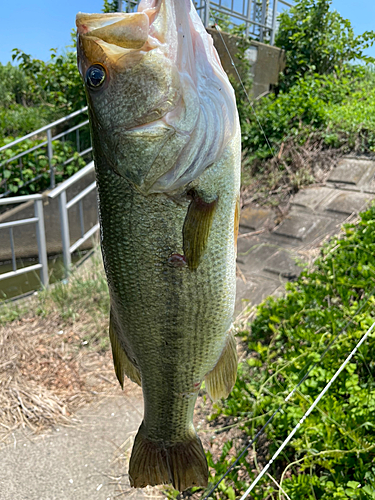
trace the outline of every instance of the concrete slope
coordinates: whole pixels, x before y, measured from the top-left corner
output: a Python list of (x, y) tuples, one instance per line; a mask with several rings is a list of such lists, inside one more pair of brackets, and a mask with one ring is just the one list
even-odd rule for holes
[(258, 304), (268, 296), (283, 293), (286, 281), (294, 281), (302, 271), (302, 265), (312, 262), (317, 255), (323, 242), (339, 232), (343, 223), (354, 220), (358, 215), (375, 196), (375, 161), (367, 158), (347, 157), (342, 159), (331, 173), (325, 185), (313, 186), (299, 191), (291, 200), (291, 208), (287, 216), (278, 221), (275, 211), (252, 206), (246, 207), (241, 214), (237, 264), (237, 301), (236, 308), (238, 312), (247, 304), (252, 306)]

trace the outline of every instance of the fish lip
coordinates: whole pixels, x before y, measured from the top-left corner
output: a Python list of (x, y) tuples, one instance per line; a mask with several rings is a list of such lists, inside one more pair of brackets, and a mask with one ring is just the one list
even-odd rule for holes
[[(92, 14), (79, 12), (76, 16), (76, 20), (77, 34), (80, 35), (87, 35), (91, 31), (92, 31), (98, 27), (103, 27), (108, 25), (113, 24), (120, 20), (124, 18), (124, 13), (114, 13)], [(97, 23), (99, 19), (102, 19), (102, 25), (90, 30), (89, 27), (90, 21), (95, 22), (96, 19)], [(89, 21), (84, 23), (83, 20)], [(112, 22), (109, 21), (112, 20)]]

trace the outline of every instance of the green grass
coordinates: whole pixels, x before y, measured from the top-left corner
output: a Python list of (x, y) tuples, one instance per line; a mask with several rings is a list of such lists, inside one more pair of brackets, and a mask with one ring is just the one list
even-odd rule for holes
[(0, 325), (3, 326), (16, 320), (27, 314), (29, 308), (26, 300), (24, 300), (19, 302), (21, 303), (16, 302), (12, 302), (0, 301)]
[[(237, 426), (251, 439), (281, 403), (282, 410), (268, 427), (261, 446), (257, 442), (253, 448), (263, 466), (291, 431), (360, 339), (375, 320), (375, 297), (368, 294), (375, 289), (375, 206), (362, 214), (359, 225), (346, 225), (343, 238), (336, 238), (324, 247), (312, 271), (305, 271), (295, 283), (288, 284), (286, 296), (278, 299), (269, 298), (257, 308), (257, 315), (247, 331), (239, 332), (248, 352), (248, 356), (240, 368), (237, 382), (231, 396), (216, 408), (216, 415), (238, 420)], [(375, 333), (371, 335), (289, 444), (269, 470), (291, 498), (318, 500), (343, 499), (375, 499), (375, 361), (373, 355), (375, 347)], [(230, 498), (243, 492), (254, 477), (254, 461), (242, 459), (242, 470), (246, 470), (247, 480), (240, 479), (237, 469), (222, 487), (218, 498)], [(280, 498), (277, 486), (266, 476), (252, 493), (252, 499)], [(219, 462), (215, 462), (209, 454), (210, 465), (215, 469), (215, 482), (232, 462), (225, 457), (234, 443), (228, 443)], [(306, 381), (287, 403), (283, 401), (314, 362), (318, 362)], [(340, 335), (323, 360), (319, 360), (326, 347), (344, 327), (351, 320), (345, 332)]]
[(335, 159), (344, 154), (374, 155), (375, 149), (375, 75), (370, 67), (345, 67), (340, 71), (329, 75), (307, 74), (300, 78), (286, 91), (281, 91), (277, 94), (272, 94), (256, 102), (253, 107), (249, 104), (241, 89), (237, 88), (237, 104), (240, 116), (244, 156), (242, 178), (242, 187), (248, 187), (249, 197), (259, 203), (276, 204), (287, 201), (288, 197), (302, 187), (315, 182), (322, 182), (324, 173), (335, 165)]
[(374, 77), (373, 73), (369, 73), (369, 78), (363, 81), (359, 87), (346, 99), (341, 103), (331, 104), (326, 108), (326, 118), (327, 128), (325, 134), (325, 143), (334, 147), (341, 147), (344, 143), (348, 150), (354, 150), (360, 152), (371, 153), (375, 152), (375, 92)]

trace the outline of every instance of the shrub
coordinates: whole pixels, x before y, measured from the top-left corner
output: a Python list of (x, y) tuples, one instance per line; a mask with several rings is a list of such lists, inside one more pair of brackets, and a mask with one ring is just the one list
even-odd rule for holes
[(32, 106), (48, 104), (54, 108), (51, 114), (52, 120), (82, 108), (86, 105), (86, 98), (83, 83), (77, 68), (76, 51), (68, 50), (64, 54), (58, 55), (56, 49), (51, 49), (51, 60), (47, 62), (34, 58), (18, 49), (14, 49), (12, 58), (19, 63), (19, 68), (23, 73), (27, 82), (28, 90), (31, 100)]
[[(333, 142), (331, 134), (335, 133), (337, 138), (342, 137), (341, 132), (346, 132), (348, 126), (347, 122), (353, 119), (357, 122), (362, 118), (360, 112), (355, 105), (358, 101), (358, 94), (364, 99), (374, 81), (374, 75), (364, 68), (354, 67), (329, 75), (313, 74), (298, 78), (293, 86), (287, 91), (281, 90), (278, 95), (272, 94), (256, 103), (253, 110), (249, 104), (240, 115), (242, 131), (242, 142), (248, 156), (248, 160), (268, 158), (277, 151), (282, 142), (294, 137), (301, 144), (305, 143), (312, 133), (318, 132), (317, 137), (322, 139), (330, 147)], [(272, 154), (257, 121), (262, 124), (263, 129), (274, 150)], [(337, 140), (335, 146), (340, 147), (344, 141)], [(343, 118), (343, 113), (347, 119)]]

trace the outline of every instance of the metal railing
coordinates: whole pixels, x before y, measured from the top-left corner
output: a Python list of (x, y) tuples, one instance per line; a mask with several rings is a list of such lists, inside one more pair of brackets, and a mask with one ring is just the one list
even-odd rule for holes
[[(10, 272), (0, 274), (0, 281), (9, 278), (33, 271), (40, 270), (40, 280), (42, 285), (46, 288), (48, 287), (48, 265), (45, 234), (44, 219), (42, 195), (36, 194), (37, 195), (32, 195), (16, 197), (5, 199), (0, 199), (0, 205), (23, 203), (30, 201), (34, 201), (34, 217), (19, 220), (0, 223), (0, 229), (9, 229), (10, 242), (12, 257), (12, 264), (13, 270)], [(17, 269), (17, 264), (14, 243), (13, 232), (12, 228), (34, 223), (36, 224), (36, 232), (38, 249), (39, 263), (37, 264)]]
[(232, 25), (245, 24), (245, 34), (247, 37), (256, 38), (261, 42), (269, 41), (270, 45), (274, 45), (275, 37), (277, 29), (277, 18), (279, 14), (279, 6), (291, 7), (292, 4), (284, 0), (208, 0), (197, 0), (196, 7), (204, 23), (205, 27), (209, 27), (211, 17), (215, 20), (215, 14), (225, 14)]
[(54, 149), (53, 142), (59, 140), (64, 142), (69, 134), (75, 134), (75, 140), (70, 143), (75, 144), (75, 151), (72, 157), (68, 158), (61, 163), (63, 167), (75, 160), (77, 154), (81, 157), (91, 153), (92, 149), (91, 144), (87, 147), (81, 148), (81, 137), (80, 132), (82, 128), (88, 126), (89, 120), (87, 119), (53, 136), (53, 132), (59, 127), (82, 114), (87, 113), (87, 106), (80, 110), (47, 125), (22, 137), (15, 140), (10, 143), (0, 147), (0, 160), (2, 155), (6, 150), (10, 150), (16, 146), (29, 139), (40, 140), (40, 137), (44, 135), (46, 139), (33, 146), (15, 154), (11, 154), (10, 158), (0, 161), (0, 169), (2, 169), (2, 179), (0, 186), (5, 190), (0, 195), (0, 199), (8, 195), (13, 191), (8, 189), (8, 185), (6, 171), (10, 168), (13, 172), (19, 168), (20, 178), (23, 183), (22, 188), (38, 180), (44, 176), (45, 172), (40, 173), (32, 178), (24, 182), (23, 176), (24, 160), (28, 160), (31, 157), (24, 158), (28, 155), (33, 154), (34, 158), (34, 163), (38, 165), (38, 160), (37, 156), (41, 150), (45, 153), (48, 160), (50, 183), (51, 190), (55, 187), (55, 176), (56, 166), (53, 161)]
[[(274, 45), (277, 28), (277, 20), (280, 6), (291, 7), (293, 4), (285, 0), (195, 0), (194, 3), (205, 27), (210, 27), (212, 23), (211, 19), (215, 19), (215, 14), (225, 14), (232, 25), (245, 24), (245, 33), (247, 37), (257, 38), (262, 42), (268, 41), (270, 45)], [(122, 11), (124, 2), (126, 12), (134, 12), (137, 8), (139, 1), (135, 0), (119, 0), (119, 10)]]
[[(49, 198), (54, 199), (58, 197), (61, 229), (63, 255), (63, 259), (66, 276), (67, 276), (71, 267), (71, 255), (86, 241), (94, 235), (99, 228), (99, 223), (97, 223), (85, 232), (83, 212), (83, 199), (96, 188), (96, 180), (69, 201), (67, 201), (67, 196), (66, 191), (77, 182), (94, 171), (94, 162), (92, 161), (85, 167), (71, 177), (48, 194)], [(78, 240), (71, 245), (69, 229), (69, 209), (76, 205), (78, 203), (79, 209), (81, 236)]]

